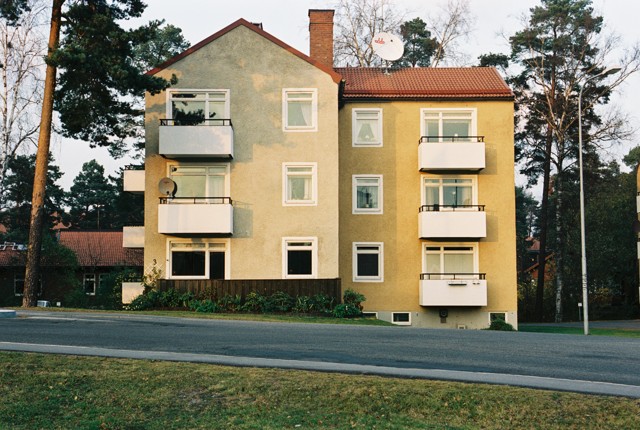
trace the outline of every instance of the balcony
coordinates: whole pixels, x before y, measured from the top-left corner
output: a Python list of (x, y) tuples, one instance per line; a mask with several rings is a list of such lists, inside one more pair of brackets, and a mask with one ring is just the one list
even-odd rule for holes
[(422, 205), (419, 210), (419, 238), (424, 239), (442, 239), (465, 238), (482, 238), (486, 237), (486, 214), (484, 210), (484, 205), (464, 205), (454, 206), (432, 205)]
[(420, 306), (487, 306), (487, 291), (486, 274), (482, 273), (450, 274), (428, 274), (424, 273), (420, 275), (419, 302)]
[(485, 160), (485, 149), (484, 136), (422, 136), (419, 142), (419, 171), (446, 171), (453, 170), (458, 171), (462, 170), (477, 171), (484, 169), (486, 167)]
[(233, 231), (233, 208), (231, 198), (227, 197), (196, 197), (170, 198), (162, 197), (158, 210), (158, 232), (168, 234), (212, 234), (231, 235)]
[(144, 236), (145, 238), (144, 226), (137, 226), (135, 227), (130, 226), (126, 227), (123, 227), (123, 248), (144, 248)]
[(129, 192), (137, 194), (144, 193), (145, 187), (145, 173), (144, 169), (133, 169), (128, 167), (124, 169), (123, 182), (123, 189), (125, 192)]
[(171, 158), (190, 158), (199, 157), (222, 158), (233, 158), (234, 136), (232, 124), (230, 119), (219, 119), (201, 120), (197, 125), (190, 121), (167, 119), (161, 119), (159, 130), (159, 154)]

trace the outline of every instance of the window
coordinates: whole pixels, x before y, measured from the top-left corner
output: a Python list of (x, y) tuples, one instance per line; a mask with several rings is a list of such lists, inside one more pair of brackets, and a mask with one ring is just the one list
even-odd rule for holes
[(491, 323), (499, 319), (500, 320), (507, 322), (507, 313), (505, 312), (490, 312), (489, 315), (489, 322)]
[(383, 211), (383, 198), (382, 175), (354, 175), (352, 180), (353, 188), (353, 194), (352, 198), (353, 204), (353, 214), (381, 214)]
[(352, 146), (382, 146), (382, 109), (352, 109), (352, 130), (353, 134), (352, 141)]
[[(24, 276), (25, 274), (23, 270), (18, 273), (14, 273), (14, 296), (23, 296), (24, 292), (24, 288), (25, 282)], [(39, 296), (42, 294), (43, 287), (42, 278), (40, 278), (38, 285), (38, 290), (36, 291), (36, 295)]]
[(182, 241), (169, 241), (170, 278), (175, 279), (226, 279), (228, 271), (227, 245), (228, 241), (206, 241), (202, 242)]
[(382, 282), (384, 278), (383, 273), (384, 264), (383, 263), (383, 243), (353, 243), (353, 282)]
[[(228, 164), (223, 165), (211, 165), (207, 166), (201, 165), (173, 165), (169, 166), (169, 174), (171, 178), (176, 184), (176, 188), (175, 197), (178, 198), (177, 203), (181, 198), (198, 197), (219, 198), (229, 196), (228, 171)], [(223, 203), (222, 199), (214, 199), (211, 203)], [(190, 203), (198, 202), (197, 200), (183, 200)]]
[(475, 110), (442, 110), (422, 109), (422, 136), (426, 136), (430, 142), (471, 141), (470, 136), (475, 135)]
[(440, 207), (448, 207), (471, 206), (476, 202), (476, 182), (475, 178), (469, 177), (442, 177), (438, 178), (430, 177), (423, 177), (423, 204), (427, 206)]
[(283, 131), (317, 131), (317, 89), (283, 89)]
[(230, 118), (229, 107), (229, 90), (168, 90), (169, 103), (167, 105), (167, 117), (174, 120), (172, 125), (223, 125), (219, 120)]
[(95, 273), (85, 273), (83, 277), (83, 287), (85, 294), (90, 295), (95, 295), (96, 293), (97, 282)]
[(393, 312), (392, 315), (392, 322), (397, 325), (411, 325), (411, 317), (410, 319), (411, 314), (408, 312)]
[(317, 163), (283, 163), (283, 202), (284, 206), (295, 205), (309, 206), (317, 204)]
[(283, 238), (283, 278), (317, 278), (317, 237), (306, 237), (300, 238), (291, 237), (287, 238)]
[(477, 246), (470, 244), (454, 244), (446, 245), (426, 244), (425, 249), (424, 268), (429, 280), (450, 279), (473, 279), (477, 274), (478, 261)]

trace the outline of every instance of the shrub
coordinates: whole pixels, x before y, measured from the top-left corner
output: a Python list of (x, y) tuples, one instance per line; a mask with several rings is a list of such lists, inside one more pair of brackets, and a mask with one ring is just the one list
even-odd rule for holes
[(307, 296), (298, 296), (295, 298), (295, 302), (293, 306), (293, 311), (299, 313), (310, 313), (313, 309), (313, 302), (311, 297)]
[(220, 310), (228, 312), (239, 312), (242, 308), (242, 299), (240, 295), (236, 295), (234, 296), (230, 295), (226, 295), (218, 300), (217, 305)]
[(194, 300), (190, 303), (190, 307), (193, 311), (197, 312), (206, 313), (213, 313), (217, 312), (218, 308), (217, 303), (209, 299), (204, 300)]
[(338, 318), (347, 318), (361, 316), (362, 314), (363, 307), (361, 303), (366, 300), (365, 296), (352, 290), (349, 289), (344, 292), (343, 297), (343, 303), (336, 306), (333, 310), (333, 315)]
[(496, 318), (498, 319), (493, 320), (490, 325), (488, 329), (488, 330), (505, 331), (515, 331), (512, 325), (506, 322), (502, 319), (500, 318)]
[(294, 301), (293, 297), (286, 293), (281, 291), (277, 291), (268, 298), (268, 308), (270, 311), (281, 312), (288, 312), (292, 309)]
[(244, 304), (242, 306), (242, 310), (248, 312), (265, 312), (267, 305), (267, 300), (264, 296), (257, 292), (251, 292), (246, 296)]
[(320, 313), (325, 313), (327, 314), (332, 312), (333, 308), (334, 299), (327, 295), (321, 293), (313, 296), (310, 299), (311, 310)]
[(132, 300), (132, 301), (128, 306), (128, 310), (146, 310), (158, 307), (160, 307), (159, 292), (156, 290), (152, 289), (145, 292)]

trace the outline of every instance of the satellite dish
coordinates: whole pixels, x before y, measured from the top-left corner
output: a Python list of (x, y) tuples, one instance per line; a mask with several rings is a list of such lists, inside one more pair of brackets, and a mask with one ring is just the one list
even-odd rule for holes
[(404, 50), (404, 46), (400, 37), (389, 33), (381, 32), (374, 36), (372, 43), (373, 49), (376, 54), (383, 59), (389, 61), (395, 61), (402, 57)]
[(160, 194), (167, 196), (172, 196), (175, 194), (177, 186), (175, 182), (170, 178), (166, 177), (163, 177), (159, 182), (158, 187)]

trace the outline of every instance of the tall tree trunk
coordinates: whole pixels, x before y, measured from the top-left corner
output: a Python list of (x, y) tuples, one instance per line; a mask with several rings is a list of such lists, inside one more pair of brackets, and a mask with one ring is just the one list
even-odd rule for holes
[(564, 271), (564, 247), (563, 208), (563, 190), (562, 163), (558, 167), (558, 172), (555, 183), (556, 203), (555, 217), (556, 225), (556, 251), (554, 255), (554, 259), (556, 264), (555, 279), (556, 284), (555, 299), (555, 322), (561, 322), (563, 318), (562, 300), (564, 281), (563, 275)]
[(65, 0), (53, 0), (48, 49), (44, 93), (34, 176), (28, 248), (22, 307), (32, 307), (36, 305), (37, 295), (37, 288), (40, 277), (40, 261), (42, 242), (45, 194), (49, 159), (49, 152), (52, 122), (54, 94), (57, 69), (51, 59), (59, 43), (62, 10), (62, 6)]
[(550, 128), (547, 132), (545, 147), (545, 158), (543, 170), (543, 191), (539, 217), (540, 225), (538, 264), (535, 311), (535, 317), (537, 321), (543, 321), (544, 317), (544, 292), (546, 268), (546, 248), (548, 229), (549, 195), (551, 193), (550, 186), (551, 155), (552, 145), (552, 132)]

